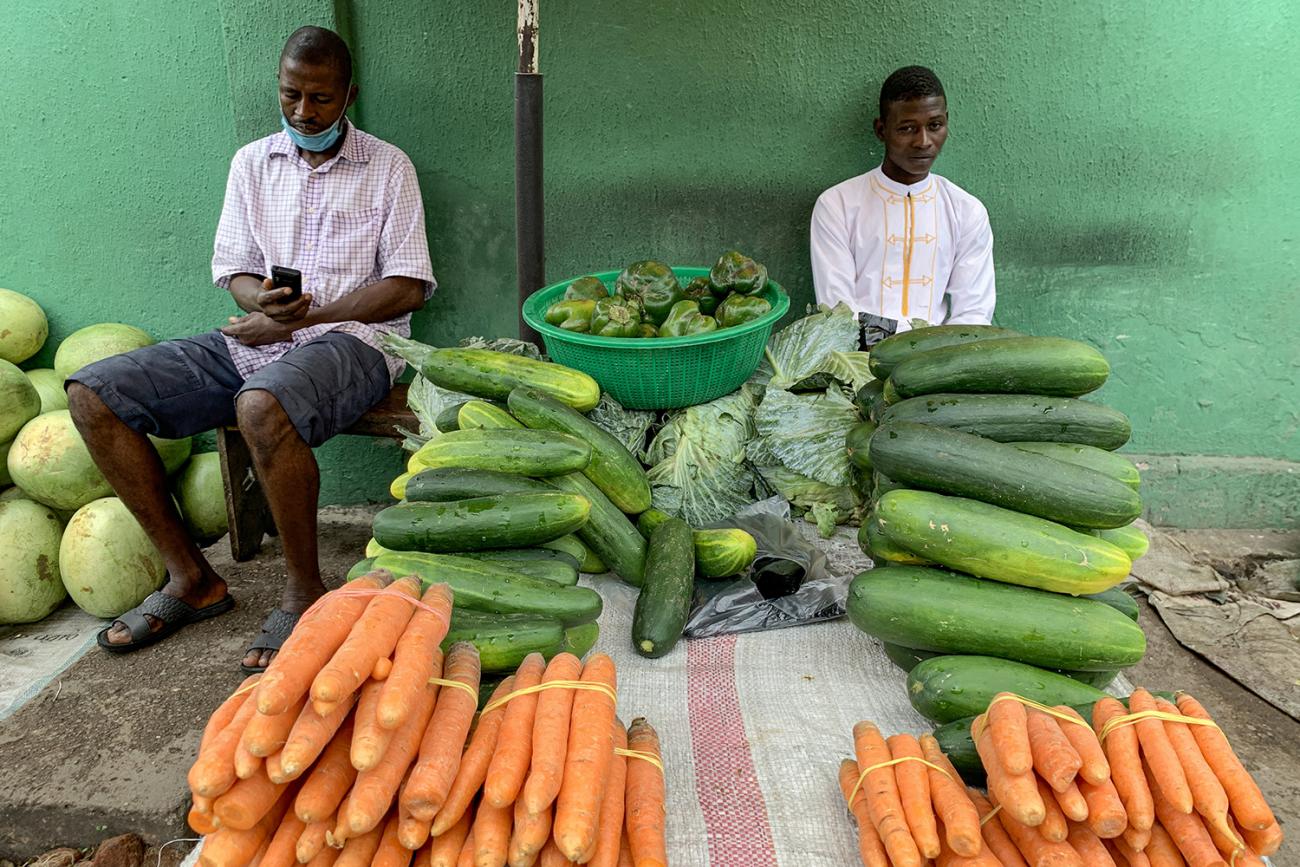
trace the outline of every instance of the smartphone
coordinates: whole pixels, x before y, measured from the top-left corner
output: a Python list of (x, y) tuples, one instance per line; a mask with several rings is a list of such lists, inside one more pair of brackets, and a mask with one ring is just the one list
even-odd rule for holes
[(293, 301), (298, 299), (302, 293), (301, 271), (295, 269), (278, 266), (273, 266), (271, 270), (271, 277), (274, 287), (278, 288), (285, 287), (291, 289), (291, 293), (282, 300), (284, 301)]

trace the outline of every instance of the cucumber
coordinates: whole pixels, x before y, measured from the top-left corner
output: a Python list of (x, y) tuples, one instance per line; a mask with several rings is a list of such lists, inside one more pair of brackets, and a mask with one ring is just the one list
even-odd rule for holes
[(885, 475), (909, 487), (983, 501), (1012, 510), (1077, 527), (1114, 528), (1128, 525), (1140, 515), (1143, 502), (1136, 491), (1108, 475), (961, 431), (898, 420), (881, 426), (870, 439), (871, 463)]
[(1150, 543), (1148, 538), (1142, 530), (1131, 524), (1123, 527), (1108, 529), (1092, 529), (1091, 533), (1123, 550), (1131, 560), (1137, 560), (1147, 553)]
[(372, 537), (367, 543), (365, 549), (365, 557), (373, 559), (383, 553), (385, 553), (389, 550), (382, 546)]
[(425, 469), (411, 475), (405, 486), (405, 499), (412, 502), (445, 502), (486, 496), (505, 495), (528, 492), (535, 493), (551, 492), (555, 489), (545, 482), (529, 478), (520, 474), (503, 472), (489, 469), (473, 469), (458, 467), (441, 467), (434, 469)]
[(880, 565), (891, 563), (903, 565), (925, 566), (933, 563), (892, 542), (881, 530), (873, 513), (862, 519), (858, 534), (858, 541), (860, 549)]
[(571, 555), (563, 551), (539, 546), (535, 548), (493, 549), (478, 551), (466, 551), (450, 552), (455, 556), (483, 560), (491, 560), (506, 563), (536, 561), (552, 562), (576, 569), (576, 562)]
[(390, 485), (389, 491), (393, 499), (400, 501), (406, 499), (406, 486), (414, 474), (409, 472), (404, 472), (393, 479)]
[(643, 657), (658, 658), (670, 652), (680, 639), (689, 615), (694, 586), (694, 543), (690, 527), (680, 519), (670, 517), (653, 530), (650, 538), (642, 588), (636, 602), (632, 627), (633, 647)]
[(938, 564), (982, 578), (1073, 595), (1086, 595), (1108, 589), (1128, 577), (1132, 562), (1121, 549), (1104, 540), (1068, 528), (1053, 522), (974, 500), (915, 490), (895, 490), (884, 495), (875, 506), (876, 519), (883, 533), (896, 544)]
[(1020, 332), (988, 325), (966, 324), (932, 326), (900, 332), (885, 339), (871, 348), (868, 360), (869, 371), (881, 381), (889, 376), (896, 366), (913, 355), (944, 347), (967, 344), (981, 341), (1022, 336)]
[(877, 421), (877, 413), (884, 409), (883, 394), (884, 379), (874, 379), (862, 386), (855, 394), (854, 400), (863, 418), (873, 422)]
[[(914, 649), (882, 641), (883, 651), (889, 660), (906, 673), (924, 660), (945, 654), (933, 651)], [(1118, 670), (1088, 672), (1047, 669), (1098, 689), (1103, 689), (1113, 681), (1118, 674)]]
[(445, 654), (454, 643), (464, 641), (474, 644), (478, 650), (481, 668), (484, 673), (511, 672), (516, 670), (527, 655), (534, 652), (545, 653), (562, 645), (565, 638), (565, 631), (560, 622), (554, 618), (515, 614), (491, 614), (459, 608), (454, 608), (450, 626), (441, 648)]
[(574, 534), (570, 534), (551, 541), (542, 543), (541, 548), (552, 550), (562, 553), (569, 559), (573, 561), (575, 570), (580, 568), (586, 556), (586, 548)]
[(466, 402), (459, 402), (448, 406), (441, 410), (435, 418), (435, 426), (439, 432), (446, 433), (459, 430), (459, 410), (464, 406)]
[(1139, 606), (1136, 600), (1129, 593), (1118, 587), (1114, 587), (1103, 592), (1082, 597), (1108, 605), (1117, 610), (1136, 623), (1139, 621)]
[(626, 582), (635, 586), (641, 586), (645, 569), (646, 542), (625, 515), (585, 476), (578, 472), (549, 479), (551, 484), (563, 491), (585, 498), (591, 503), (590, 520), (579, 528), (577, 534), (613, 572)]
[(591, 449), (588, 444), (572, 436), (555, 432), (520, 429), (516, 430), (461, 430), (445, 434), (425, 444), (408, 459), (407, 469), (412, 472), (443, 467), (489, 470), (538, 477), (552, 476), (581, 471), (591, 460)]
[[(580, 572), (588, 574), (602, 574), (609, 571), (609, 568), (592, 549), (576, 535), (569, 537), (582, 548), (582, 559), (578, 567)], [(565, 540), (555, 540), (559, 542)]]
[(374, 557), (368, 557), (359, 561), (350, 568), (345, 577), (345, 581), (351, 581), (362, 576), (373, 570)]
[(599, 636), (599, 624), (594, 621), (589, 623), (571, 627), (565, 630), (564, 637), (560, 652), (568, 652), (581, 659), (593, 648)]
[(876, 427), (873, 422), (865, 421), (851, 427), (846, 436), (846, 447), (850, 462), (856, 469), (868, 472), (873, 469), (872, 461), (869, 450), (869, 444)]
[(384, 339), (385, 349), (399, 355), (416, 367), (425, 378), (442, 388), (482, 398), (505, 400), (513, 389), (520, 386), (536, 388), (581, 412), (586, 412), (596, 407), (600, 398), (600, 387), (594, 379), (585, 373), (561, 365), (485, 349), (451, 348), (444, 349), (434, 348), (390, 333)]
[(483, 497), (442, 503), (407, 502), (386, 508), (374, 516), (373, 535), (380, 545), (394, 551), (449, 552), (531, 546), (558, 538), (584, 526), (591, 512), (591, 503), (582, 496), (552, 492)]
[(1075, 443), (1047, 442), (1016, 442), (1012, 444), (1017, 449), (1042, 455), (1063, 462), (1087, 468), (1104, 474), (1136, 490), (1140, 488), (1141, 477), (1137, 467), (1124, 456), (1094, 446)]
[(1050, 706), (1090, 704), (1106, 696), (1102, 691), (1067, 677), (1014, 661), (982, 656), (950, 656), (933, 657), (916, 665), (908, 674), (907, 687), (910, 702), (916, 711), (931, 721), (944, 723), (984, 712), (995, 695), (1006, 690)]
[(544, 580), (562, 586), (575, 586), (578, 581), (578, 570), (568, 562), (554, 559), (495, 557), (473, 557), (478, 562), (487, 563), (512, 572)]
[(1109, 364), (1100, 352), (1088, 344), (1066, 338), (1022, 336), (940, 347), (912, 355), (893, 367), (884, 388), (886, 402), (935, 393), (1025, 394), (1076, 397), (1094, 391), (1105, 383), (1110, 371)]
[(486, 562), (462, 557), (414, 552), (384, 554), (375, 560), (375, 568), (388, 569), (395, 577), (418, 575), (425, 586), (435, 581), (448, 584), (452, 590), (456, 607), (494, 614), (527, 614), (553, 617), (567, 627), (595, 621), (602, 609), (601, 597), (596, 591), (585, 587), (562, 587), (548, 581), (519, 574)]
[(520, 388), (512, 391), (508, 399), (509, 410), (528, 428), (568, 434), (587, 443), (591, 449), (590, 463), (582, 471), (623, 513), (638, 514), (651, 507), (650, 485), (641, 464), (616, 437), (594, 424), (574, 409), (537, 390)]
[(878, 419), (881, 424), (891, 421), (910, 421), (955, 429), (1003, 442), (1024, 441), (1078, 443), (1112, 451), (1127, 443), (1131, 434), (1131, 423), (1123, 413), (1101, 405), (1071, 398), (1026, 395), (972, 394), (934, 394), (901, 401), (886, 408)]
[(847, 603), (849, 619), (861, 630), (888, 643), (949, 654), (965, 654), (1000, 657), (1046, 668), (1076, 671), (1110, 671), (1138, 663), (1146, 651), (1144, 632), (1127, 616), (1103, 602), (998, 583), (924, 567), (892, 566), (865, 571), (852, 580)]
[(507, 411), (485, 401), (470, 401), (461, 405), (457, 417), (458, 430), (502, 430), (521, 429), (525, 427)]
[[(693, 531), (696, 570), (700, 576), (712, 579), (727, 577), (746, 571), (752, 564), (757, 554), (757, 542), (751, 534), (738, 528), (720, 528)], [(645, 511), (638, 517), (637, 528), (642, 536), (648, 540), (653, 531), (671, 517), (660, 510), (651, 508)]]

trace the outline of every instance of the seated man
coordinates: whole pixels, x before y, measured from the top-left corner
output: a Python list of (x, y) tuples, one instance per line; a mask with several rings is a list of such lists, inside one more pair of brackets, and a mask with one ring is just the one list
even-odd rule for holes
[(838, 184), (820, 195), (811, 218), (811, 260), (817, 302), (833, 306), (841, 301), (860, 315), (866, 345), (907, 327), (912, 318), (931, 323), (990, 323), (995, 308), (995, 288), (991, 232), (986, 209), (975, 197), (930, 170), (948, 136), (947, 102), (942, 85), (931, 70), (913, 65), (893, 72), (883, 84), (873, 131), (886, 148), (881, 166)]
[[(170, 577), (164, 587), (98, 634), (98, 645), (111, 652), (127, 652), (160, 640), (190, 622), (223, 613), (234, 607), (226, 585), (188, 536), (167, 487), (163, 466), (145, 434), (175, 439), (235, 423), (246, 440), (283, 545), (286, 581), (280, 608), (272, 612), (241, 662), (245, 672), (263, 671), (304, 610), (324, 592), (317, 559), (318, 468), (312, 449), (351, 425), (387, 394), (404, 364), (382, 353), (378, 339), (384, 331), (409, 335), (410, 313), (421, 308), (434, 288), (415, 167), (401, 150), (350, 125), (344, 114), (357, 95), (349, 49), (337, 33), (306, 26), (289, 37), (280, 58), (278, 83), (282, 131), (242, 147), (233, 159), (215, 243), (213, 278), (245, 312), (220, 329), (151, 346), (92, 364), (71, 376), (67, 386), (70, 411), (97, 465), (162, 554)], [(300, 297), (267, 279), (274, 265), (301, 271)]]

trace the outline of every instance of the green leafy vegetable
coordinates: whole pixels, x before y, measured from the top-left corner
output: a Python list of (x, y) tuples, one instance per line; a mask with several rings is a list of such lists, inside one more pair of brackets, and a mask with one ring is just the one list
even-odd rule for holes
[(833, 308), (819, 307), (817, 312), (796, 321), (772, 336), (765, 351), (765, 362), (760, 367), (760, 377), (765, 378), (769, 388), (787, 389), (816, 374), (826, 372), (825, 367), (833, 353), (856, 353), (859, 340), (859, 331), (856, 317), (846, 305), (840, 304)]
[(602, 393), (600, 403), (587, 416), (589, 421), (616, 437), (638, 460), (644, 460), (647, 446), (647, 437), (657, 418), (657, 412), (627, 409), (607, 393)]
[(845, 486), (853, 484), (852, 470), (845, 445), (848, 430), (862, 420), (857, 408), (836, 386), (822, 393), (795, 394), (779, 389), (768, 389), (755, 415), (755, 427), (764, 449), (783, 466), (795, 472), (830, 486)]

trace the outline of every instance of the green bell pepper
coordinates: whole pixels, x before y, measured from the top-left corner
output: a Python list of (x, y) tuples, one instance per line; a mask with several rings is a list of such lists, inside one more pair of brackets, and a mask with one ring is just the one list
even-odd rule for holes
[(771, 311), (771, 304), (766, 300), (760, 297), (737, 294), (733, 293), (726, 298), (717, 309), (716, 315), (720, 327), (727, 328), (741, 325), (762, 317)]
[(760, 291), (766, 286), (768, 279), (767, 267), (734, 250), (724, 253), (710, 271), (710, 282), (715, 294), (724, 296), (729, 292), (736, 292), (743, 295), (749, 295)]
[(639, 327), (639, 332), (636, 336), (642, 338), (654, 338), (659, 336), (659, 330), (655, 325), (646, 322), (642, 322)]
[(689, 300), (683, 300), (674, 305), (659, 331), (661, 337), (675, 337), (701, 334), (715, 331), (719, 328), (716, 320), (701, 313), (696, 302)]
[(593, 276), (584, 276), (572, 282), (566, 289), (564, 295), (564, 300), (588, 300), (595, 301), (609, 296), (609, 292), (603, 283), (597, 278)]
[(591, 300), (563, 300), (554, 303), (548, 307), (544, 317), (547, 323), (568, 330), (583, 333), (590, 331), (592, 314), (596, 302)]
[(638, 300), (642, 304), (645, 320), (657, 326), (663, 322), (673, 305), (684, 298), (681, 287), (670, 267), (654, 260), (644, 260), (630, 265), (617, 277), (614, 293)]
[(600, 336), (613, 337), (639, 337), (642, 314), (641, 304), (633, 299), (621, 296), (613, 296), (595, 301), (590, 326), (590, 333)]
[(702, 276), (692, 279), (684, 289), (685, 299), (696, 301), (699, 306), (700, 313), (713, 316), (721, 300), (711, 291), (711, 285), (707, 277)]

